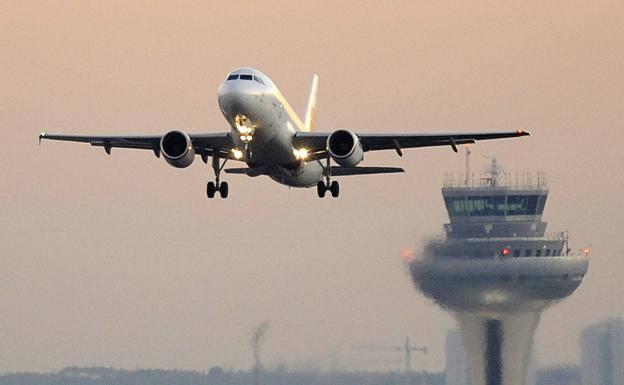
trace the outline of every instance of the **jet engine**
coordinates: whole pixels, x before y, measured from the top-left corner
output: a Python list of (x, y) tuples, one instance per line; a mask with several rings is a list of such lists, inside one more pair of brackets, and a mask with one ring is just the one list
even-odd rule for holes
[(357, 135), (351, 131), (346, 129), (339, 129), (330, 134), (327, 140), (327, 149), (331, 157), (340, 165), (346, 167), (353, 167), (360, 163), (363, 159), (363, 149)]
[(166, 161), (171, 165), (178, 168), (184, 168), (190, 166), (194, 160), (195, 152), (189, 135), (180, 131), (169, 131), (161, 138), (160, 145), (160, 149)]

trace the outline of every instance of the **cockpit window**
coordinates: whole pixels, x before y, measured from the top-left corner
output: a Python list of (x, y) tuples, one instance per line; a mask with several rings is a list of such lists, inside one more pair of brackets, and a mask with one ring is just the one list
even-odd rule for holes
[(226, 80), (234, 80), (238, 79), (239, 75), (237, 74), (232, 74), (228, 76)]
[(264, 83), (262, 79), (258, 76), (254, 75), (254, 80), (259, 83), (263, 85), (264, 85)]
[(241, 74), (240, 77), (241, 80), (252, 80), (252, 75)]

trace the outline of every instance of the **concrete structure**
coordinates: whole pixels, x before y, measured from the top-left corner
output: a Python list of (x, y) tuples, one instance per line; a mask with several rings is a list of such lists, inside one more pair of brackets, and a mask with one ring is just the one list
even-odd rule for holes
[(541, 173), (534, 179), (526, 174), (512, 178), (503, 174), (494, 159), (484, 178), (477, 184), (473, 184), (468, 170), (460, 185), (454, 177), (448, 176), (442, 191), (450, 221), (444, 228), (447, 238), (429, 242), (420, 255), (409, 264), (414, 285), (427, 296), (452, 313), (456, 318), (470, 364), (473, 385), (526, 385), (526, 376), (534, 332), (538, 324), (541, 312), (548, 306), (572, 294), (580, 284), (588, 268), (587, 255), (573, 255), (569, 250), (567, 235), (563, 233), (546, 234), (546, 223), (541, 220), (548, 193), (545, 179)]
[(446, 364), (445, 367), (445, 385), (472, 385), (470, 381), (469, 365), (467, 356), (463, 347), (460, 333), (456, 330), (451, 330), (447, 333), (445, 347)]
[(622, 319), (612, 319), (586, 328), (581, 335), (581, 359), (582, 381), (583, 385), (620, 385), (624, 384), (624, 323)]

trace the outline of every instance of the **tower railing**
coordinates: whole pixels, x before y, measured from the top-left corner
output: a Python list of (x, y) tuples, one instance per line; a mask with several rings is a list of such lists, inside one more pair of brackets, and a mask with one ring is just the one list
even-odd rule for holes
[(465, 173), (448, 172), (444, 174), (443, 188), (502, 188), (518, 190), (548, 190), (548, 184), (545, 172), (539, 171), (535, 173), (529, 172), (517, 172), (513, 173), (507, 172), (501, 172), (493, 176), (487, 173), (476, 175), (472, 172), (467, 179)]

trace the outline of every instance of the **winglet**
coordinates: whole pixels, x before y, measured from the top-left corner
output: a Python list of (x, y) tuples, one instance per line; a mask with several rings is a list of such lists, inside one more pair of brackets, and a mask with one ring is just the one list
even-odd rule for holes
[(531, 136), (530, 132), (520, 129), (516, 130), (517, 136)]
[(46, 135), (45, 131), (42, 131), (39, 135), (38, 140), (39, 138), (39, 145), (40, 145), (42, 140)]
[(305, 118), (304, 127), (306, 131), (311, 131), (314, 129), (316, 114), (317, 97), (318, 91), (319, 80), (319, 76), (315, 74), (313, 77), (310, 92), (306, 114)]

